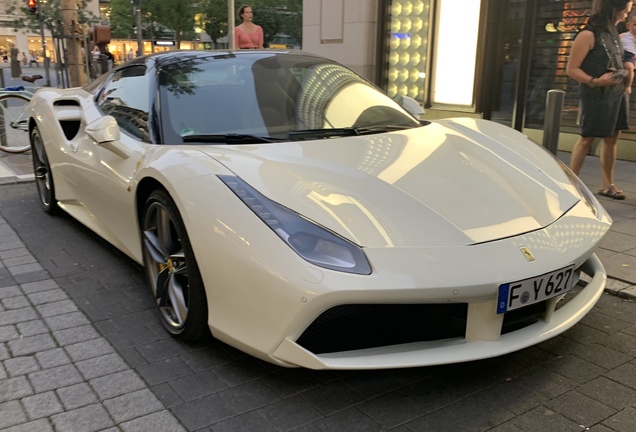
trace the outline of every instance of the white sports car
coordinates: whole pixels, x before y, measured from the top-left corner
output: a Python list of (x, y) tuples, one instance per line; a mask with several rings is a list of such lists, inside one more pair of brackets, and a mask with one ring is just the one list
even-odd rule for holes
[(580, 180), (547, 151), (515, 130), (493, 122), (465, 118), (428, 122), (419, 120), (363, 78), (335, 62), (303, 52), (250, 50), (229, 52), (170, 52), (139, 58), (114, 69), (83, 89), (41, 88), (31, 101), (29, 127), (38, 190), (44, 210), (52, 214), (61, 208), (143, 266), (164, 326), (178, 338), (191, 341), (211, 335), (252, 355), (282, 366), (321, 369), (395, 368), (459, 362), (501, 355), (547, 340), (574, 326), (594, 305), (605, 288), (606, 272), (593, 251), (611, 226), (611, 218)]

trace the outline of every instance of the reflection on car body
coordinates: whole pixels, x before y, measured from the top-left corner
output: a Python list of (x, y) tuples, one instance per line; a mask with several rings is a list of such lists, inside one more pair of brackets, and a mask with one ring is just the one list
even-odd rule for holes
[[(146, 268), (146, 278), (163, 324), (175, 337), (191, 342), (211, 335), (254, 356), (282, 366), (321, 369), (358, 369), (407, 367), (466, 361), (501, 355), (539, 343), (566, 331), (588, 313), (604, 290), (606, 273), (594, 251), (611, 226), (611, 218), (587, 188), (557, 159), (513, 129), (481, 119), (420, 120), (365, 79), (333, 61), (303, 52), (266, 50), (166, 52), (138, 58), (116, 68), (82, 89), (39, 89), (30, 106), (30, 129), (37, 189), (45, 212), (64, 210)], [(553, 289), (555, 279), (568, 279)]]

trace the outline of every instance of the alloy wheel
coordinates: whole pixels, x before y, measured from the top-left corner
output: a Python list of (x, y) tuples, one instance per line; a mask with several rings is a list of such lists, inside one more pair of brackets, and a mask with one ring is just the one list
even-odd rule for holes
[(149, 205), (145, 213), (143, 229), (144, 263), (155, 299), (165, 325), (173, 333), (179, 333), (186, 323), (189, 310), (189, 283), (188, 268), (183, 247), (174, 221), (170, 215), (168, 210), (162, 203), (155, 201)]
[(41, 204), (45, 211), (49, 213), (54, 213), (56, 206), (54, 188), (50, 167), (41, 137), (38, 129), (36, 127), (31, 133), (32, 158), (36, 185)]

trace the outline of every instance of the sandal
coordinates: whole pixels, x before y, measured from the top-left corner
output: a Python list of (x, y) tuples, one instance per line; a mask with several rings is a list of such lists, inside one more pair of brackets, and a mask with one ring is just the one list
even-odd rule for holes
[(599, 190), (598, 192), (599, 194), (613, 199), (620, 200), (624, 200), (626, 197), (622, 190), (618, 189), (614, 184), (611, 184), (608, 188)]

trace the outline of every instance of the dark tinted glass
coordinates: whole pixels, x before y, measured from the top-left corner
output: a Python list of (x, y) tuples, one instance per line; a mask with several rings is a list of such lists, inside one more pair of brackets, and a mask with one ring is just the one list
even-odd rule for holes
[(162, 65), (159, 79), (164, 142), (170, 144), (182, 143), (185, 136), (212, 134), (243, 134), (287, 138), (290, 131), (312, 129), (358, 127), (380, 125), (419, 126), (417, 121), (383, 93), (348, 69), (334, 63), (309, 56), (266, 53), (240, 54), (180, 57), (178, 62)]
[(114, 117), (122, 130), (140, 140), (149, 142), (148, 125), (149, 97), (149, 89), (148, 80), (145, 75), (146, 67), (141, 65), (126, 68), (115, 71), (97, 98), (97, 103), (106, 115), (110, 115)]

